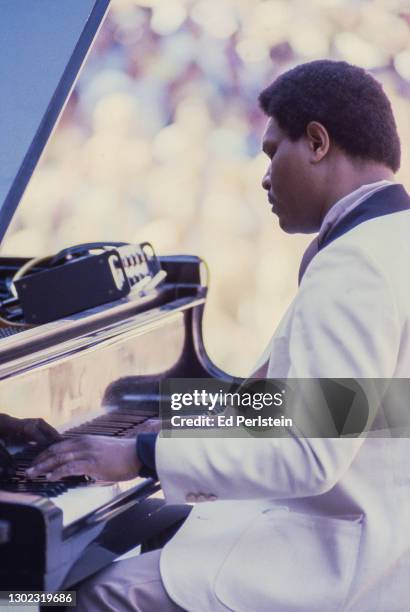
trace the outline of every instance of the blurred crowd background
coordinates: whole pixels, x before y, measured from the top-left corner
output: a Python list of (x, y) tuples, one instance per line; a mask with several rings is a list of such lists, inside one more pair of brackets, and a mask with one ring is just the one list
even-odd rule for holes
[(268, 161), (260, 152), (265, 119), (258, 107), (257, 94), (280, 73), (298, 63), (319, 58), (343, 59), (369, 69), (383, 83), (393, 105), (403, 144), (402, 168), (397, 178), (410, 189), (409, 158), (410, 128), (410, 4), (405, 0), (129, 0), (112, 0), (112, 7), (59, 124), (29, 186), (1, 249), (3, 254), (38, 256), (54, 253), (67, 246), (95, 240), (150, 241), (159, 254), (189, 253), (201, 255), (210, 265), (210, 289), (204, 328), (206, 348), (216, 364), (233, 374), (247, 376), (296, 291), (298, 264), (309, 237), (285, 235), (281, 232), (260, 185)]

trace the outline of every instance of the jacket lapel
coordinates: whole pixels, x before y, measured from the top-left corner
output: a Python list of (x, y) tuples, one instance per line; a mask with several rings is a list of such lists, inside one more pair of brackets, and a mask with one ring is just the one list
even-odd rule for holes
[(324, 237), (319, 243), (319, 251), (357, 226), (367, 221), (375, 218), (392, 214), (410, 209), (410, 198), (402, 185), (397, 184), (389, 186), (377, 192), (365, 200), (348, 214), (333, 228)]
[(377, 192), (373, 195), (366, 199), (349, 213), (320, 239), (316, 236), (306, 250), (301, 263), (299, 271), (299, 285), (307, 268), (317, 253), (337, 239), (345, 234), (357, 226), (369, 220), (379, 217), (401, 212), (406, 210), (410, 210), (410, 198), (402, 185), (397, 184), (386, 187)]

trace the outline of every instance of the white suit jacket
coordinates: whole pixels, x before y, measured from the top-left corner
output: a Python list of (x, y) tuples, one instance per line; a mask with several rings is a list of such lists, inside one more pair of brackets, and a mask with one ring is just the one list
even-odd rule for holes
[[(158, 437), (156, 451), (157, 468), (167, 501), (174, 503), (196, 500), (217, 499), (196, 504), (184, 525), (161, 552), (161, 575), (169, 595), (183, 608), (197, 612), (231, 610), (248, 612), (342, 610), (367, 612), (410, 609), (410, 439), (403, 438), (304, 439), (170, 439)], [(274, 378), (375, 378), (410, 377), (410, 210), (368, 220), (351, 230), (318, 253), (309, 266), (296, 296), (270, 342), (267, 376)]]

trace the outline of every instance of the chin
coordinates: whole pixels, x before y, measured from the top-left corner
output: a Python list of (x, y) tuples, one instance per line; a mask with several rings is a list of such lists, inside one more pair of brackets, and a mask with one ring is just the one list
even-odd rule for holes
[(313, 228), (300, 223), (293, 222), (285, 217), (279, 216), (278, 218), (280, 227), (285, 233), (290, 234), (309, 234), (317, 232), (319, 228)]
[(298, 229), (285, 218), (283, 216), (279, 216), (278, 218), (280, 227), (284, 232), (289, 234), (293, 234), (298, 232)]

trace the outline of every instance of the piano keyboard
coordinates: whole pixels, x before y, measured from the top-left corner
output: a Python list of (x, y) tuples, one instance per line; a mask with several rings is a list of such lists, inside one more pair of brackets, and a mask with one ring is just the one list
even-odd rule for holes
[(46, 446), (40, 445), (35, 445), (13, 455), (14, 465), (13, 472), (7, 477), (0, 480), (0, 490), (17, 493), (25, 493), (47, 497), (54, 497), (66, 492), (71, 488), (88, 483), (87, 477), (70, 477), (60, 481), (52, 482), (47, 481), (45, 476), (40, 476), (34, 479), (27, 479), (25, 475), (25, 470), (29, 467), (36, 456), (46, 448)]
[(11, 336), (16, 334), (27, 329), (25, 326), (18, 327), (16, 326), (7, 326), (3, 327), (0, 327), (0, 339), (3, 338)]
[(140, 425), (144, 422), (151, 416), (153, 416), (152, 412), (147, 414), (136, 414), (136, 412), (131, 410), (118, 410), (110, 413), (101, 415), (76, 427), (70, 429), (64, 432), (64, 437), (72, 437), (78, 435), (102, 435), (120, 437), (131, 437), (136, 434)]
[[(41, 453), (47, 447), (36, 444), (25, 448), (13, 455), (14, 464), (13, 471), (5, 478), (0, 476), (0, 490), (11, 492), (37, 495), (50, 498), (54, 498), (68, 492), (71, 489), (79, 487), (83, 488), (95, 481), (87, 477), (83, 476), (68, 477), (60, 481), (52, 482), (47, 481), (44, 475), (30, 480), (25, 476), (25, 472), (37, 455)], [(121, 409), (101, 415), (80, 425), (67, 430), (63, 434), (63, 438), (69, 438), (82, 435), (94, 435), (116, 437), (134, 437), (142, 425), (153, 413), (139, 414), (134, 411)]]

